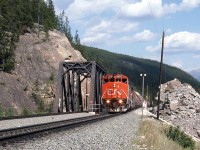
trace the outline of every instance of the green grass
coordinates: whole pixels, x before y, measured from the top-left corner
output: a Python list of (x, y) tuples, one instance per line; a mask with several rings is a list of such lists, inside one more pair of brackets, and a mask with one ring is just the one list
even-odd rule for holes
[[(171, 139), (167, 137), (166, 133), (166, 129), (168, 132), (170, 128), (170, 126), (162, 123), (156, 120), (148, 118), (145, 118), (141, 121), (136, 137), (138, 137), (131, 142), (130, 150), (144, 149), (149, 150), (191, 150), (191, 148), (184, 148), (179, 144)], [(194, 150), (199, 150), (200, 148), (200, 144), (194, 142), (195, 144)], [(180, 132), (181, 134), (183, 133), (181, 132)]]

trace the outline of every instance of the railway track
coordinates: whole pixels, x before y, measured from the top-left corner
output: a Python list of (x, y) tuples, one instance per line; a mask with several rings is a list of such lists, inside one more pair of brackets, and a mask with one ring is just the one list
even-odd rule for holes
[(61, 129), (66, 129), (90, 123), (105, 119), (119, 115), (120, 114), (106, 114), (104, 115), (98, 115), (86, 117), (84, 117), (72, 119), (60, 121), (47, 123), (35, 125), (19, 127), (15, 128), (0, 130), (0, 145), (2, 145), (6, 142), (11, 141), (9, 140), (14, 140), (20, 137), (24, 137), (39, 133), (41, 133), (47, 131), (53, 131)]

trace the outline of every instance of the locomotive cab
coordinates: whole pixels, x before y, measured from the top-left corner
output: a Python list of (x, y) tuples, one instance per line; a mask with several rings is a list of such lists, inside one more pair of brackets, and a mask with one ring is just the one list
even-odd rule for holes
[(108, 112), (122, 112), (127, 111), (127, 110), (129, 107), (128, 95), (129, 91), (128, 77), (124, 75), (120, 74), (108, 74), (102, 78), (102, 99), (104, 107), (105, 108), (106, 108)]

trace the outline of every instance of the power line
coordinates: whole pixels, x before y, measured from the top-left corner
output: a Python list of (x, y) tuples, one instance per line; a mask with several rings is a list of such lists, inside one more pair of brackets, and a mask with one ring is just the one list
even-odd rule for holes
[[(161, 17), (162, 31), (159, 32), (158, 27), (156, 23), (156, 21), (154, 17), (154, 16), (151, 5), (149, 1), (150, 0), (147, 0), (150, 11), (151, 15), (153, 19), (153, 22), (155, 30), (157, 34), (162, 33), (160, 32), (164, 31), (164, 22), (162, 17)], [(162, 6), (161, 5), (161, 7), (162, 7)]]
[(153, 18), (153, 22), (156, 32), (159, 33), (158, 30), (157, 25), (156, 25), (153, 13), (151, 6), (149, 2), (149, 0), (148, 0), (148, 4), (151, 14), (151, 15)]

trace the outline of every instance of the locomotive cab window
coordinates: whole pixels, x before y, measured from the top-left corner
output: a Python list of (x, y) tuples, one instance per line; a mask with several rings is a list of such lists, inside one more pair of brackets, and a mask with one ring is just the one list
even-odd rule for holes
[(121, 78), (119, 77), (117, 77), (116, 80), (116, 82), (121, 82)]
[(111, 77), (110, 80), (110, 82), (114, 82), (114, 77)]
[(112, 76), (109, 77), (109, 82), (115, 82), (115, 78)]
[(103, 81), (103, 85), (104, 84), (108, 82), (108, 79), (104, 79)]
[(127, 80), (128, 79), (124, 78), (122, 80), (123, 83), (127, 84)]

